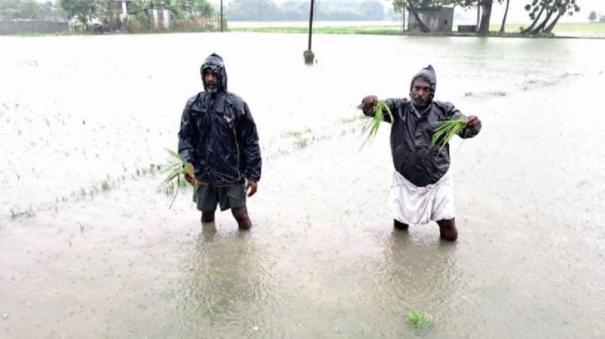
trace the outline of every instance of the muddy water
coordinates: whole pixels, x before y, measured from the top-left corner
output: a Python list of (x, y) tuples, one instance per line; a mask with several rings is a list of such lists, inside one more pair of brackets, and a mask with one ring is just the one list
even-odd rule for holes
[[(302, 66), (303, 35), (244, 34), (37, 38), (2, 38), (0, 97), (2, 164), (0, 172), (0, 338), (115, 338), (119, 337), (180, 338), (277, 338), (394, 337), (467, 338), (604, 337), (605, 327), (598, 316), (605, 312), (604, 232), (601, 226), (605, 163), (599, 99), (605, 84), (604, 65), (599, 60), (605, 49), (602, 41), (316, 36), (314, 46), (319, 62), (311, 68)], [(413, 225), (408, 233), (394, 232), (385, 204), (391, 171), (387, 129), (383, 129), (374, 142), (359, 152), (359, 121), (354, 106), (363, 94), (374, 93), (384, 97), (405, 95), (411, 74), (428, 62), (438, 71), (437, 98), (453, 101), (464, 113), (480, 115), (485, 128), (478, 138), (452, 144), (460, 238), (456, 244), (440, 243), (436, 225)], [(170, 198), (156, 190), (161, 177), (150, 165), (165, 162), (165, 148), (175, 148), (179, 115), (186, 98), (199, 89), (198, 66), (212, 50), (223, 54), (227, 64), (231, 89), (248, 100), (259, 127), (265, 163), (259, 194), (248, 201), (255, 226), (249, 233), (240, 233), (228, 212), (218, 214), (216, 224), (202, 228), (188, 194), (181, 194), (169, 210)], [(431, 313), (434, 325), (416, 330), (405, 321), (409, 310)]]

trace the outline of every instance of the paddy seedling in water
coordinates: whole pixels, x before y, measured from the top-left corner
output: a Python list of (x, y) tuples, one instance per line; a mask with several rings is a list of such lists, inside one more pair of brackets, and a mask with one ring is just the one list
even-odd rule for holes
[(433, 325), (433, 318), (430, 314), (426, 312), (422, 314), (414, 310), (411, 310), (407, 315), (408, 322), (413, 328), (417, 329), (429, 327)]
[(28, 209), (23, 210), (18, 207), (10, 209), (11, 218), (14, 219), (20, 217), (25, 217), (30, 218), (35, 216), (35, 213), (32, 206), (30, 205)]
[(435, 130), (432, 137), (432, 141), (433, 145), (438, 146), (440, 153), (446, 144), (447, 145), (454, 135), (458, 135), (464, 128), (466, 124), (466, 118), (455, 118), (453, 119), (449, 119), (439, 122), (439, 124)]
[[(366, 134), (364, 141), (361, 146), (361, 148), (366, 144), (368, 140), (372, 140), (376, 135), (381, 124), (384, 120), (385, 114), (388, 114), (390, 121), (393, 121), (393, 116), (388, 106), (384, 100), (378, 100), (374, 108), (374, 116), (371, 121), (364, 126), (362, 130), (362, 135)], [(362, 108), (359, 105), (358, 108)]]

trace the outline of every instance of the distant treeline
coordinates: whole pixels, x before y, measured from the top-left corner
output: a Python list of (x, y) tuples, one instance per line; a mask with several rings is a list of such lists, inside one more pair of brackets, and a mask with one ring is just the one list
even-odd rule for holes
[[(309, 19), (310, 1), (306, 0), (291, 0), (278, 5), (270, 0), (233, 0), (229, 4), (226, 10), (226, 15), (228, 20), (237, 21), (296, 21)], [(383, 20), (385, 17), (385, 9), (381, 2), (377, 0), (358, 1), (350, 0), (316, 0), (314, 19), (319, 20)]]
[(65, 20), (66, 16), (65, 12), (60, 7), (49, 1), (42, 3), (35, 0), (0, 0), (0, 20), (13, 20), (17, 19), (38, 20), (48, 20), (52, 21), (59, 20)]
[[(18, 29), (25, 26), (29, 32), (30, 27), (38, 27), (40, 22), (68, 21), (72, 29), (80, 31), (113, 31), (117, 30), (133, 32), (140, 32), (154, 30), (178, 30), (187, 31), (210, 30), (215, 28), (217, 22), (221, 22), (214, 16), (215, 10), (207, 0), (129, 0), (125, 2), (127, 7), (124, 13), (120, 2), (115, 0), (59, 0), (42, 3), (35, 0), (0, 0), (0, 21), (4, 21), (5, 25)], [(164, 25), (164, 18), (168, 23)], [(6, 31), (10, 31), (7, 27)]]

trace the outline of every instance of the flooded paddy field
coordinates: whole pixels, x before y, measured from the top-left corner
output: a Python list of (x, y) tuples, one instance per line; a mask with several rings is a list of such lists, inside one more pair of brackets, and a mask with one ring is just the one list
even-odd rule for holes
[[(548, 40), (341, 36), (315, 36), (313, 48), (318, 60), (314, 67), (303, 66), (304, 34), (178, 34), (127, 36), (0, 38), (3, 56), (0, 60), (0, 159), (0, 338), (414, 338), (601, 338), (605, 333), (600, 314), (605, 314), (605, 232), (602, 228), (605, 175), (604, 118), (600, 100), (605, 83), (604, 42), (597, 40)], [(406, 97), (411, 75), (430, 62), (437, 70), (437, 99), (452, 101), (464, 113), (480, 116), (484, 128), (477, 138), (452, 143), (459, 240), (453, 244), (439, 242), (437, 225), (412, 225), (408, 233), (394, 232), (386, 204), (392, 170), (386, 125), (373, 143), (360, 150), (360, 112), (354, 109), (364, 95)], [(158, 188), (163, 176), (159, 169), (167, 160), (166, 148), (175, 149), (181, 112), (186, 99), (200, 90), (199, 65), (213, 51), (225, 57), (230, 89), (248, 101), (258, 127), (264, 164), (258, 193), (248, 201), (254, 228), (240, 233), (229, 212), (219, 213), (215, 224), (202, 228), (189, 191), (180, 193), (170, 210), (171, 198)], [(433, 325), (417, 329), (407, 323), (410, 310), (432, 315)]]

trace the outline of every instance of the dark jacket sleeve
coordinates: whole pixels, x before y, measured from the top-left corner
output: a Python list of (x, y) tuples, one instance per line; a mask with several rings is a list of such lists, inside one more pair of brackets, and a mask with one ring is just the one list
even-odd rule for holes
[(196, 142), (198, 139), (198, 132), (197, 127), (189, 109), (195, 99), (196, 98), (192, 98), (186, 104), (182, 114), (179, 132), (178, 153), (187, 161), (195, 164), (196, 162), (195, 156)]
[(240, 154), (243, 162), (243, 172), (246, 179), (256, 181), (260, 181), (262, 162), (259, 144), (259, 139), (255, 123), (249, 109), (248, 105), (245, 102), (243, 106), (244, 113), (239, 122), (237, 127), (238, 137), (238, 142), (240, 150)]

